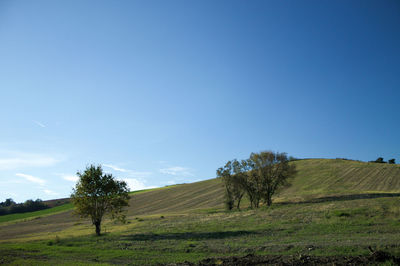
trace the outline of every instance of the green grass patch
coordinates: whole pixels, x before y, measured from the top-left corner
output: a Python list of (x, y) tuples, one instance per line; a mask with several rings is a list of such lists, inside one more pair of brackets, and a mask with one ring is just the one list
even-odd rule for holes
[(11, 214), (0, 216), (0, 223), (8, 222), (12, 221), (21, 220), (32, 219), (50, 215), (66, 211), (73, 209), (73, 205), (71, 203), (67, 203), (59, 206), (43, 210), (31, 212)]

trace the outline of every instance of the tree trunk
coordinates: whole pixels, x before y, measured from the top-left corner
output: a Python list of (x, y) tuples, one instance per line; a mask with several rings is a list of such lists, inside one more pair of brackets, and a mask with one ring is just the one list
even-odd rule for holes
[(240, 210), (240, 206), (241, 198), (239, 198), (237, 204), (237, 209)]
[(100, 231), (101, 233), (101, 222), (99, 221), (97, 221), (93, 224), (95, 224), (96, 230), (96, 235), (99, 236), (101, 235)]
[(268, 196), (267, 201), (267, 206), (271, 206), (272, 205), (272, 201), (271, 196)]

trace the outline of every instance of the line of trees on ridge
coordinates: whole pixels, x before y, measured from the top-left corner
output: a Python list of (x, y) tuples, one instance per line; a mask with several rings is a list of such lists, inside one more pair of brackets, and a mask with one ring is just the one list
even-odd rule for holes
[(281, 188), (290, 185), (289, 181), (296, 173), (296, 169), (294, 164), (289, 164), (289, 160), (286, 153), (282, 153), (269, 151), (263, 151), (259, 153), (252, 153), (248, 159), (239, 161), (235, 159), (226, 163), (224, 167), (217, 169), (217, 177), (221, 178), (224, 182), (225, 188), (225, 204), (227, 209), (231, 210), (235, 207), (240, 210), (240, 204), (244, 196), (248, 197), (251, 208), (258, 208), (262, 202), (270, 206), (272, 203), (272, 196)]
[(41, 199), (31, 200), (33, 199), (27, 200), (23, 203), (16, 203), (12, 198), (8, 198), (4, 202), (0, 202), (0, 215), (12, 214), (17, 213), (22, 213), (36, 211), (45, 209), (49, 208)]
[(369, 162), (378, 163), (385, 163), (392, 164), (396, 164), (395, 161), (395, 159), (390, 159), (386, 162), (383, 157), (378, 157), (375, 161), (371, 161)]

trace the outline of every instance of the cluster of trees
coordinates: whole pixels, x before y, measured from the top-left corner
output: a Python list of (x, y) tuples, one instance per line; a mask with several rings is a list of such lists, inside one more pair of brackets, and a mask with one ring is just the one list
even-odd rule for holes
[(23, 203), (16, 203), (13, 199), (9, 198), (4, 201), (5, 202), (0, 202), (0, 215), (12, 214), (15, 213), (22, 213), (40, 210), (49, 208), (41, 199), (33, 200), (27, 200)]
[(250, 202), (251, 208), (258, 208), (261, 203), (266, 203), (269, 207), (272, 203), (272, 196), (276, 191), (282, 187), (289, 185), (288, 180), (295, 175), (296, 169), (294, 164), (289, 164), (289, 160), (286, 153), (282, 153), (269, 151), (265, 151), (258, 153), (252, 153), (248, 159), (239, 161), (235, 159), (226, 163), (224, 167), (219, 168), (216, 176), (223, 179), (225, 186), (225, 202), (227, 209), (231, 210), (235, 207), (239, 210), (242, 199), (246, 194)]
[(384, 161), (383, 157), (378, 157), (375, 161), (371, 161), (371, 162), (378, 163), (382, 163), (395, 164), (395, 159), (390, 159), (386, 162), (387, 161)]

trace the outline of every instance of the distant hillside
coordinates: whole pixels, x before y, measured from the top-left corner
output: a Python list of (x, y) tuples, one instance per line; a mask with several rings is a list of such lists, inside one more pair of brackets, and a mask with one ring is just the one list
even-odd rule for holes
[[(292, 181), (292, 186), (283, 190), (275, 197), (275, 201), (298, 201), (321, 197), (336, 195), (346, 195), (370, 193), (400, 193), (400, 165), (380, 164), (338, 159), (306, 159), (293, 162), (296, 165), (298, 172), (296, 176)], [(179, 185), (159, 190), (155, 190), (135, 195), (131, 201), (131, 206), (128, 214), (146, 214), (172, 212), (181, 212), (195, 209), (208, 208), (223, 208), (223, 185), (221, 181), (217, 179), (212, 179), (195, 183)]]
[[(307, 159), (291, 162), (297, 165), (298, 173), (292, 182), (292, 186), (283, 190), (273, 198), (275, 202), (320, 200), (355, 199), (361, 197), (383, 197), (382, 193), (396, 193), (391, 196), (400, 196), (400, 165), (369, 163), (355, 161), (328, 159)], [(177, 185), (133, 193), (127, 215), (128, 221), (143, 216), (173, 214), (182, 214), (197, 210), (206, 209), (210, 211), (223, 208), (224, 187), (220, 179), (211, 179), (204, 181), (188, 184)], [(91, 226), (89, 220), (80, 220), (72, 212), (72, 203), (38, 212), (26, 213), (17, 217), (5, 215), (0, 222), (0, 240), (20, 237), (33, 234), (57, 232), (61, 230), (68, 230), (81, 223)], [(245, 199), (243, 207), (247, 204)], [(19, 217), (19, 222), (15, 221)]]
[(292, 182), (292, 186), (286, 189), (280, 193), (279, 197), (283, 199), (303, 199), (333, 195), (355, 194), (366, 193), (400, 193), (400, 165), (371, 163), (357, 161), (337, 159), (306, 159), (295, 162), (298, 172), (296, 177)]
[(223, 207), (224, 188), (222, 182), (218, 179), (212, 179), (210, 180), (187, 184), (183, 184), (145, 192), (135, 195), (132, 197), (128, 215), (151, 214), (156, 213), (177, 212), (183, 212), (196, 209), (213, 208)]
[[(296, 176), (292, 181), (292, 186), (283, 190), (272, 199), (276, 202), (297, 201), (301, 201), (330, 196), (362, 194), (371, 193), (400, 193), (400, 165), (394, 165), (362, 162), (356, 161), (336, 159), (305, 159), (292, 162), (296, 165), (298, 172)], [(209, 180), (187, 184), (176, 185), (157, 189), (153, 189), (146, 191), (134, 192), (130, 201), (130, 205), (127, 216), (145, 215), (169, 213), (181, 213), (199, 209), (216, 209), (223, 208), (224, 187), (220, 179), (211, 179)], [(71, 216), (71, 210), (70, 212), (57, 214), (61, 220), (64, 219), (71, 221), (77, 219)], [(67, 202), (67, 198), (47, 202), (57, 205), (61, 202)], [(27, 217), (35, 216), (32, 212), (32, 215), (24, 215)], [(3, 217), (6, 222), (8, 217)], [(243, 206), (246, 207), (246, 199)]]

